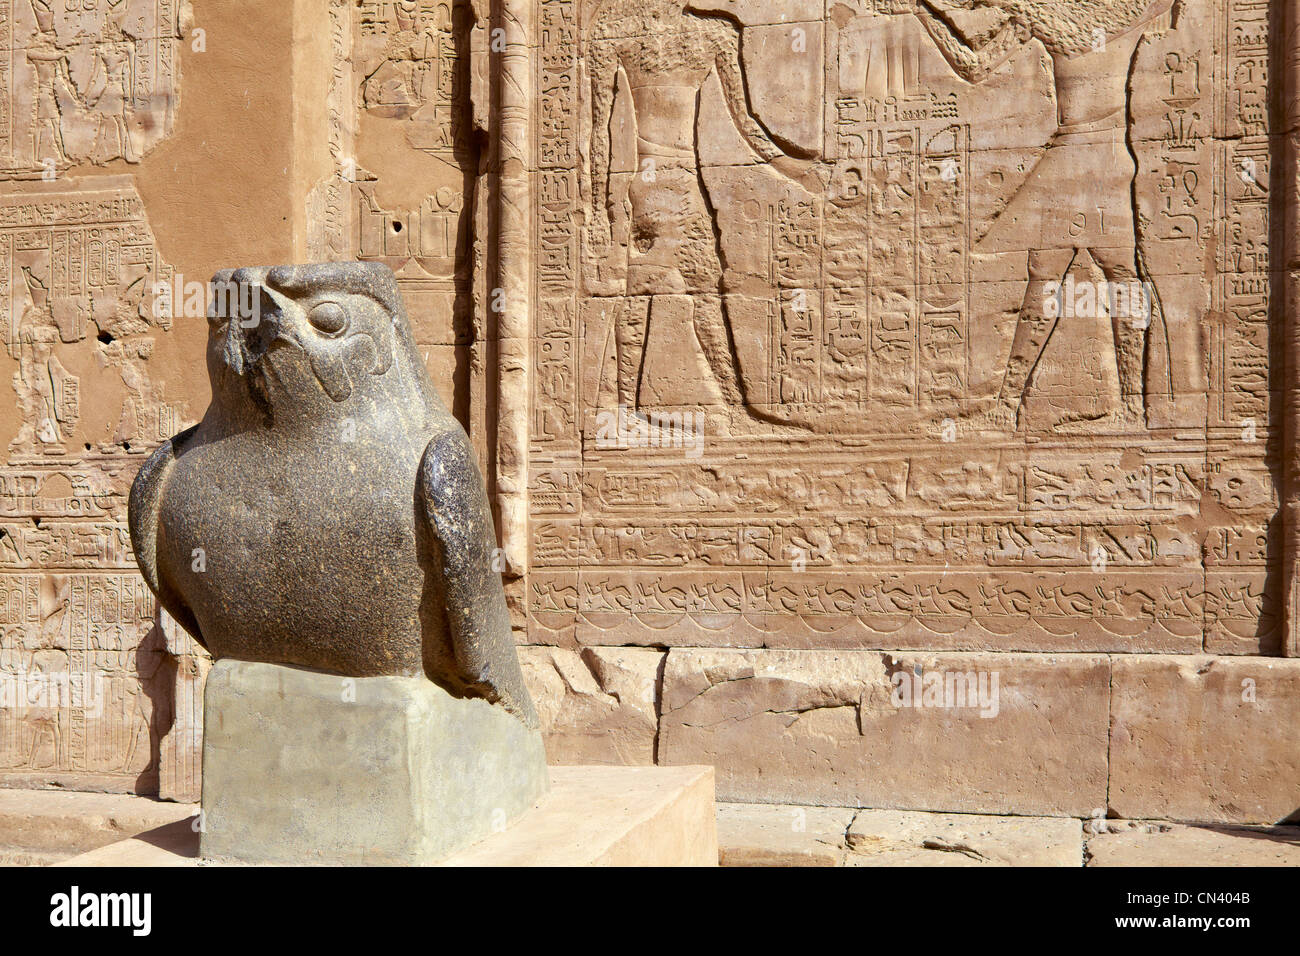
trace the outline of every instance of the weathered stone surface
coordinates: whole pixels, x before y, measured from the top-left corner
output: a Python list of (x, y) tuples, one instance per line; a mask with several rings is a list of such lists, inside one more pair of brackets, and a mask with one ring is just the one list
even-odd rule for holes
[(205, 711), (202, 856), (258, 862), (388, 865), (431, 863), (510, 825), (536, 803), (546, 789), (545, 755), (539, 735), (507, 711), (477, 698), (456, 699), (425, 678), (334, 676), (274, 664), (219, 660), (207, 680)]
[(657, 684), (664, 657), (663, 652), (636, 648), (588, 648), (580, 652), (550, 647), (520, 647), (520, 657), (526, 683), (538, 711), (550, 765), (618, 764), (654, 764), (658, 720), (656, 710)]
[(1008, 817), (915, 813), (871, 809), (858, 811), (848, 831), (849, 854), (845, 864), (851, 866), (1027, 866), (1077, 867), (1082, 864), (1083, 837), (1079, 819), (1052, 817)]
[(185, 803), (197, 803), (201, 797), (203, 696), (206, 679), (212, 665), (210, 655), (163, 610), (159, 616), (168, 651), (175, 663), (171, 727), (159, 742), (159, 798)]
[(1300, 737), (1286, 729), (1300, 724), (1300, 661), (1274, 659), (1140, 656), (1113, 658), (1110, 809), (1125, 818), (1161, 817), (1196, 822), (1275, 823), (1294, 818), (1300, 807)]
[(1068, 818), (1006, 817), (867, 809), (721, 803), (718, 807), (720, 862), (725, 866), (1081, 866), (1083, 857), (1083, 837), (1079, 820)]
[(842, 865), (847, 852), (846, 834), (857, 812), (851, 809), (728, 803), (719, 803), (717, 809), (719, 860), (721, 866), (795, 866), (830, 867)]
[[(892, 655), (875, 652), (670, 650), (665, 668), (659, 760), (666, 763), (716, 763), (721, 800), (935, 809), (989, 813), (1050, 813), (1084, 816), (1105, 803), (1109, 668), (1106, 658), (1090, 655)], [(906, 676), (918, 671), (940, 680), (943, 694), (952, 676), (953, 693), (927, 704), (923, 694), (916, 698), (923, 706), (897, 706), (892, 698)], [(955, 678), (970, 674), (987, 689), (998, 688), (988, 708), (958, 690)]]
[(1107, 832), (1087, 836), (1087, 866), (1094, 867), (1138, 866), (1148, 867), (1193, 866), (1199, 867), (1268, 866), (1300, 866), (1300, 828), (1292, 827), (1255, 828), (1239, 827), (1193, 827), (1174, 824), (1114, 822)]

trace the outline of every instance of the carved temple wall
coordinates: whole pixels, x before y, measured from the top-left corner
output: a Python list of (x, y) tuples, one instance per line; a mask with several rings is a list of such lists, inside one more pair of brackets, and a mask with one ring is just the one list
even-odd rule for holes
[[(555, 762), (715, 763), (721, 799), (961, 810), (1276, 821), (1300, 807), (1300, 676), (1295, 565), (1300, 546), (1296, 357), (1300, 16), (1287, 0), (694, 0), (297, 0), (283, 5), (215, 0), (1, 0), (0, 44), (0, 319), (15, 410), (0, 419), (0, 674), (102, 674), (102, 700), (0, 710), (0, 784), (196, 794), (203, 652), (158, 613), (132, 565), (123, 495), (145, 453), (203, 412), (202, 319), (184, 314), (184, 284), (230, 264), (362, 257), (392, 266), (435, 382), (474, 440), (495, 506), (521, 651)], [(999, 710), (893, 705), (899, 674), (998, 675)]]
[(324, 174), (292, 156), (295, 121), (291, 62), (273, 51), (294, 48), (293, 21), (268, 5), (251, 2), (187, 3), (176, 0), (2, 0), (0, 18), (0, 381), (9, 399), (0, 402), (0, 785), (190, 794), (197, 778), (194, 729), (200, 722), (204, 652), (170, 622), (161, 622), (152, 596), (136, 571), (126, 525), (126, 499), (131, 480), (152, 447), (199, 418), (208, 400), (202, 292), (193, 290), (223, 264), (275, 261), (305, 256), (305, 243), (293, 240), (292, 222), (306, 216), (306, 192), (294, 180)]

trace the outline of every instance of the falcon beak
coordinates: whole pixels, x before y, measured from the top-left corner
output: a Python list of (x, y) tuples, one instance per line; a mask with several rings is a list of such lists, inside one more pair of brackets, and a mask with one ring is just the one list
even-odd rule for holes
[(246, 318), (237, 334), (242, 346), (242, 357), (244, 366), (251, 367), (259, 364), (271, 349), (278, 343), (299, 345), (293, 330), (292, 313), (299, 307), (279, 292), (264, 284), (258, 284), (257, 313)]
[(286, 320), (291, 316), (295, 316), (300, 313), (300, 307), (270, 286), (263, 286), (263, 293), (267, 301), (263, 307), (263, 321), (268, 324), (260, 337), (267, 345), (262, 354), (278, 342), (296, 346), (300, 345), (294, 327), (295, 323)]
[(285, 303), (271, 296), (262, 279), (262, 269), (240, 269), (228, 274), (214, 290), (214, 306), (217, 315), (225, 320), (225, 335), (222, 347), (222, 361), (234, 375), (241, 377), (255, 364), (265, 350), (261, 345), (268, 330), (269, 320), (276, 316)]
[(242, 376), (244, 371), (244, 351), (242, 331), (237, 321), (229, 321), (227, 325), (225, 342), (222, 353), (222, 359), (225, 365), (237, 376)]

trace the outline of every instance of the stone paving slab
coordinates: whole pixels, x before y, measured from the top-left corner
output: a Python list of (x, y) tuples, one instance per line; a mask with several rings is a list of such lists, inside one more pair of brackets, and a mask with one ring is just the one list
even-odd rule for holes
[[(713, 866), (718, 859), (714, 812), (714, 776), (712, 767), (594, 767), (550, 767), (551, 790), (514, 825), (439, 863), (448, 866)], [(196, 866), (212, 864), (199, 859), (199, 840), (190, 823), (179, 821), (65, 861), (59, 865), (94, 867), (150, 866)]]
[(861, 810), (848, 831), (849, 854), (845, 864), (852, 866), (1025, 866), (1076, 867), (1083, 864), (1082, 822), (1078, 819), (1055, 817), (1017, 817), (962, 814), (944, 814), (886, 810)]
[(721, 864), (725, 866), (1081, 866), (1083, 854), (1082, 825), (1079, 819), (1054, 817), (1012, 817), (885, 810), (725, 803), (718, 805), (718, 826)]
[(1088, 835), (1086, 843), (1087, 867), (1155, 866), (1166, 867), (1195, 866), (1233, 867), (1254, 866), (1300, 866), (1300, 827), (1192, 826), (1154, 822), (1100, 821), (1102, 832)]
[(162, 825), (191, 818), (198, 810), (197, 805), (162, 801), (142, 796), (50, 790), (0, 789), (0, 866), (44, 865), (104, 846)]
[(721, 866), (793, 866), (830, 867), (842, 865), (847, 852), (847, 832), (857, 812), (853, 809), (751, 804), (718, 803), (717, 818), (720, 862)]
[(1041, 866), (1062, 867), (1101, 866), (1300, 866), (1300, 827), (1191, 826), (1160, 821), (1083, 820), (1069, 817), (1024, 817), (762, 804), (719, 803), (717, 808), (720, 863), (724, 866)]

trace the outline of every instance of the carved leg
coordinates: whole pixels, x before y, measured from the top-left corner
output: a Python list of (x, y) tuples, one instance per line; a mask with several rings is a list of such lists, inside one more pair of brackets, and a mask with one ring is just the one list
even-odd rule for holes
[(1031, 376), (1058, 320), (1059, 310), (1053, 315), (1047, 305), (1049, 284), (1064, 282), (1078, 252), (1067, 250), (1032, 251), (1029, 256), (1029, 280), (1014, 336), (1003, 384), (991, 416), (994, 425), (1015, 428), (1023, 397)]
[(619, 405), (635, 411), (638, 406), (638, 395), (641, 372), (644, 362), (645, 339), (650, 301), (649, 297), (627, 297), (618, 306), (618, 311), (615, 321), (615, 338), (617, 373), (617, 400)]
[(1144, 383), (1146, 338), (1153, 318), (1155, 303), (1149, 289), (1143, 287), (1136, 264), (1136, 249), (1131, 248), (1090, 250), (1092, 257), (1101, 269), (1110, 287), (1109, 301), (1112, 308), (1118, 307), (1111, 317), (1122, 401), (1122, 416), (1129, 423), (1145, 425)]
[(708, 295), (694, 297), (694, 329), (710, 368), (722, 391), (724, 399), (729, 406), (743, 408), (746, 404), (736, 365), (723, 304), (720, 296)]

